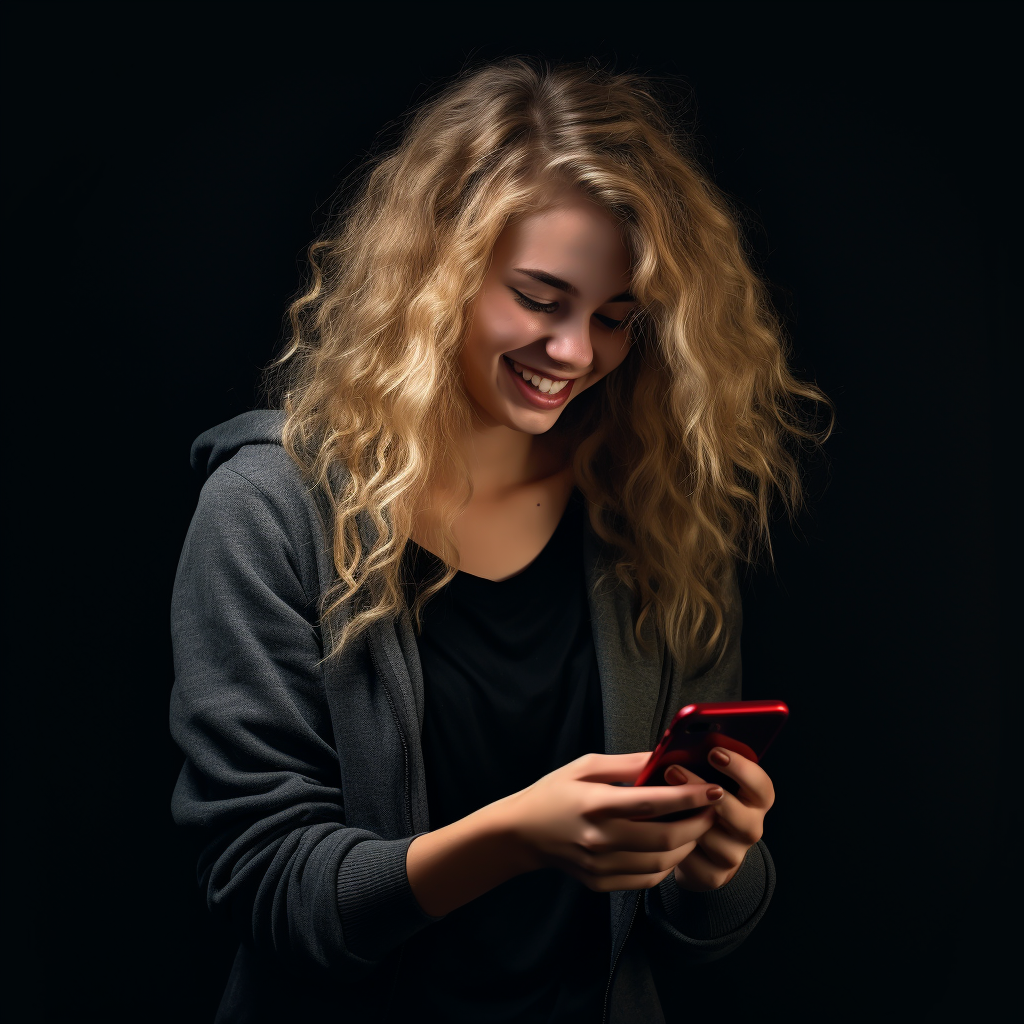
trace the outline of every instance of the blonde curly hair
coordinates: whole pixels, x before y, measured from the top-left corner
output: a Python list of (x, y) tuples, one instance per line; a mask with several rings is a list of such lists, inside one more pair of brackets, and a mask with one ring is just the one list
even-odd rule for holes
[[(618, 556), (612, 571), (635, 596), (635, 637), (646, 649), (643, 622), (652, 613), (666, 645), (682, 667), (705, 663), (721, 644), (730, 576), (736, 561), (771, 551), (769, 532), (773, 495), (793, 514), (803, 500), (794, 447), (828, 437), (800, 414), (804, 401), (831, 404), (815, 386), (797, 381), (787, 368), (787, 345), (763, 284), (749, 264), (731, 205), (688, 154), (689, 142), (675, 130), (652, 80), (638, 75), (512, 58), (465, 73), (415, 112), (398, 146), (369, 164), (361, 187), (330, 230), (310, 247), (311, 284), (289, 307), (290, 340), (268, 377), (286, 416), (282, 442), (330, 509), (337, 580), (322, 597), (324, 622), (355, 597), (341, 631), (327, 631), (326, 658), (335, 655), (377, 619), (398, 615), (404, 604), (402, 558), (429, 481), (456, 475), (463, 497), (442, 516), (439, 541), (446, 572), (416, 595), (412, 610), (419, 631), (423, 604), (453, 578), (459, 565), (453, 524), (473, 494), (459, 442), (471, 432), (471, 414), (457, 359), (494, 244), (507, 223), (549, 206), (551, 196), (568, 185), (609, 210), (622, 224), (638, 307), (629, 324), (630, 353), (616, 370), (568, 404), (551, 430), (573, 453), (574, 481), (587, 500), (590, 526)], [(365, 511), (377, 536), (364, 552), (356, 517)]]

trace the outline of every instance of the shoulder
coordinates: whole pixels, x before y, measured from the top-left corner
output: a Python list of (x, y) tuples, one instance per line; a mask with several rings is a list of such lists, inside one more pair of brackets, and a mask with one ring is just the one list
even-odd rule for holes
[(304, 517), (310, 504), (309, 490), (300, 468), (281, 444), (286, 415), (280, 410), (251, 410), (203, 431), (191, 445), (190, 460), (193, 469), (206, 478), (201, 501), (217, 497), (237, 506), (264, 503), (287, 518), (295, 516)]
[(190, 533), (192, 542), (200, 544), (210, 558), (218, 562), (228, 559), (261, 575), (276, 578), (286, 570), (300, 580), (303, 590), (312, 595), (319, 592), (331, 570), (324, 521), (299, 466), (279, 444), (262, 442), (242, 445), (212, 471), (203, 486)]
[(267, 442), (245, 444), (214, 470), (206, 485), (240, 489), (246, 489), (238, 481), (244, 481), (248, 488), (258, 492), (268, 501), (278, 504), (304, 504), (308, 497), (308, 488), (299, 467), (280, 444)]
[(269, 443), (246, 444), (215, 468), (203, 486), (200, 504), (213, 504), (227, 512), (234, 510), (239, 514), (262, 508), (282, 522), (299, 526), (308, 522), (315, 507), (309, 488), (298, 466), (280, 445)]

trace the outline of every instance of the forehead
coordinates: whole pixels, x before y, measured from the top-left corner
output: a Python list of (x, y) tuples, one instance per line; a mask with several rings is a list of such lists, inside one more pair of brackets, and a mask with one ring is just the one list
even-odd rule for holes
[(604, 290), (609, 283), (618, 284), (629, 277), (630, 261), (620, 225), (604, 208), (581, 197), (568, 197), (557, 206), (522, 218), (506, 226), (495, 248), (495, 260), (507, 267), (523, 267), (545, 270), (574, 284), (583, 291), (592, 287)]

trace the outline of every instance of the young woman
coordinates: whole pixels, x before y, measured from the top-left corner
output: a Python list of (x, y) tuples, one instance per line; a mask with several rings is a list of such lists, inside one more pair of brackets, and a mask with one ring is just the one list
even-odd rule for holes
[[(417, 112), (397, 149), (378, 161), (333, 231), (312, 248), (313, 283), (290, 308), (291, 344), (277, 364), (280, 409), (245, 414), (197, 438), (192, 463), (208, 476), (182, 555), (171, 607), (176, 672), (170, 727), (186, 758), (173, 798), (174, 819), (205, 837), (198, 873), (210, 906), (240, 939), (217, 1021), (367, 1020), (524, 1021), (657, 1021), (688, 968), (735, 949), (765, 912), (775, 879), (762, 828), (775, 793), (764, 770), (736, 754), (711, 757), (740, 787), (736, 796), (678, 769), (659, 788), (631, 788), (658, 738), (683, 703), (740, 698), (740, 609), (734, 564), (766, 536), (772, 491), (795, 507), (801, 489), (787, 440), (812, 436), (796, 415), (796, 401), (824, 397), (788, 374), (781, 337), (724, 198), (686, 154), (645, 79), (575, 67), (547, 68), (517, 58), (465, 75)], [(684, 808), (698, 813), (679, 821), (651, 820)]]

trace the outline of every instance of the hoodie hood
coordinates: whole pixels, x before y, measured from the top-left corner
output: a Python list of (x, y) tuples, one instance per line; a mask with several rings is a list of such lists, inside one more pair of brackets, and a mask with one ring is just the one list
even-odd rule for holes
[(193, 469), (207, 479), (221, 464), (234, 456), (239, 449), (246, 445), (263, 444), (280, 444), (286, 414), (279, 410), (253, 410), (241, 414), (204, 432), (196, 438), (191, 447), (190, 460)]

